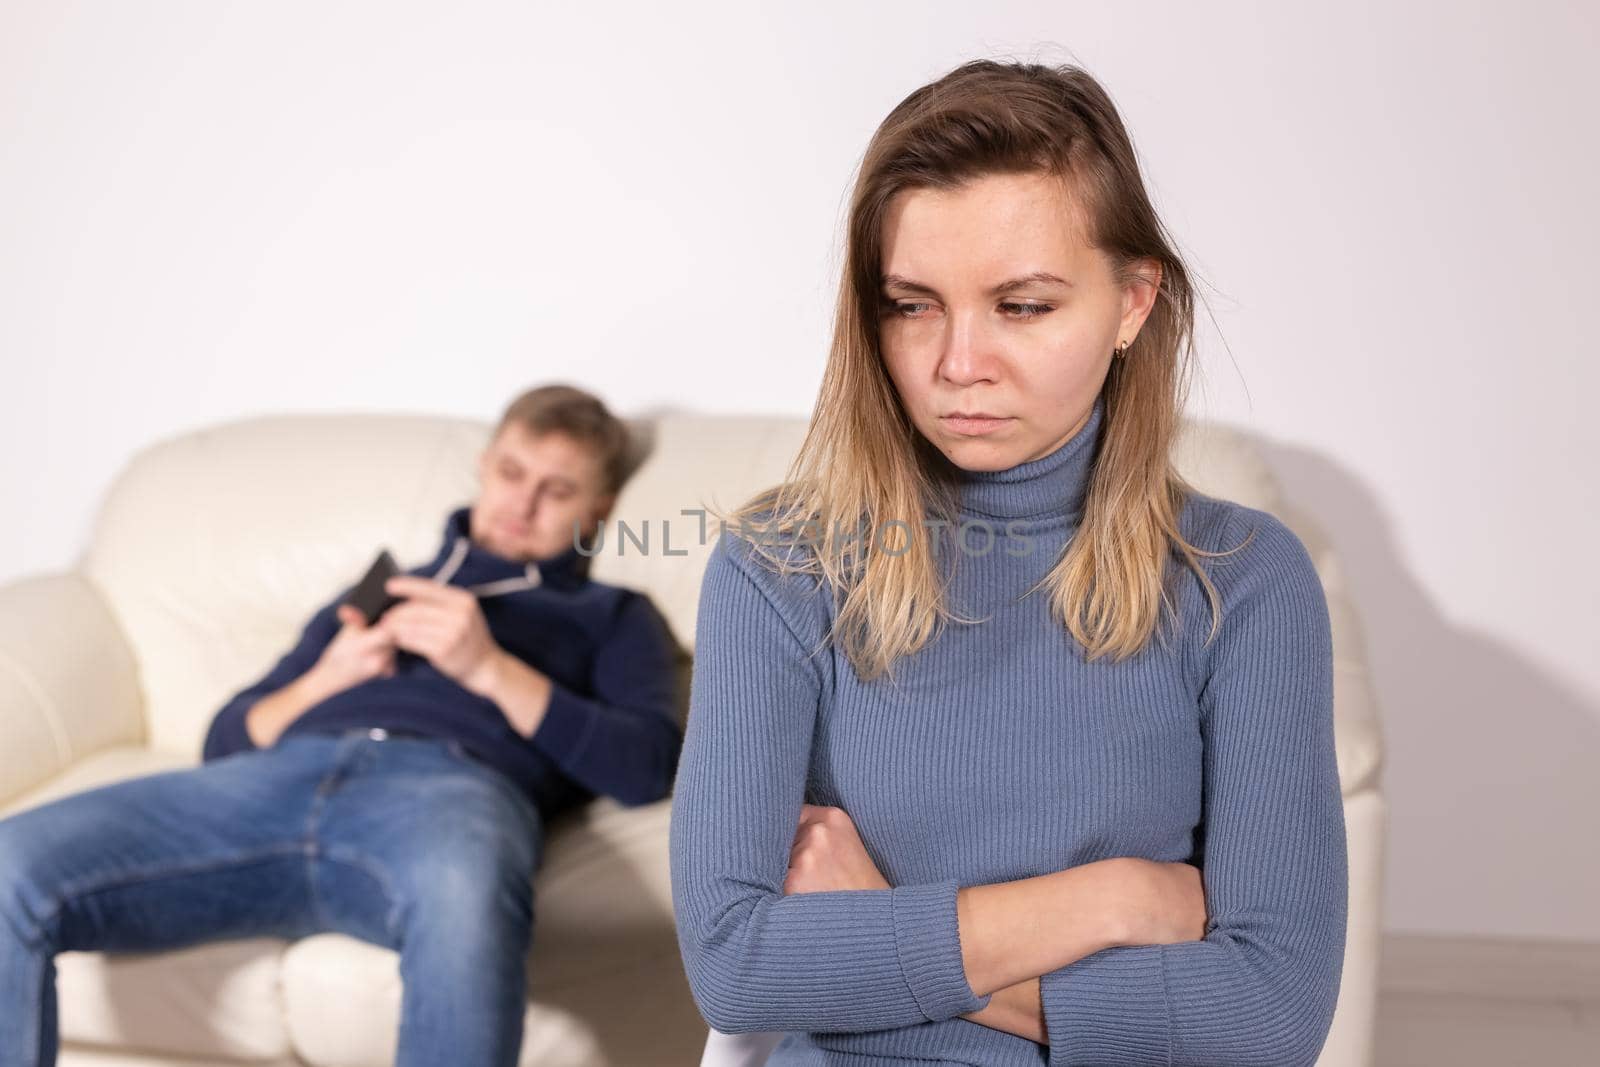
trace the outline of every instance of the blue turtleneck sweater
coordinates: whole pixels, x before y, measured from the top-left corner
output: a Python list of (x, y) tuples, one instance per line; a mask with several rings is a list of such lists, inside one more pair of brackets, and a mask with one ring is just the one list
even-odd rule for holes
[[(706, 1021), (722, 1032), (787, 1031), (769, 1066), (940, 1063), (983, 1065), (1311, 1065), (1326, 1039), (1339, 987), (1346, 925), (1347, 853), (1334, 743), (1331, 628), (1322, 585), (1303, 544), (1272, 514), (1200, 494), (1186, 502), (1180, 525), (1190, 543), (1216, 551), (1255, 538), (1238, 554), (1206, 564), (1224, 604), (1220, 633), (1208, 647), (1211, 611), (1197, 578), (1184, 566), (1177, 584), (1180, 625), (1126, 661), (1089, 663), (1065, 626), (1050, 614), (1047, 590), (1021, 595), (1051, 568), (1079, 523), (1104, 416), (1102, 397), (1084, 428), (1051, 454), (1000, 472), (959, 471), (963, 520), (989, 523), (997, 538), (989, 553), (966, 555), (943, 541), (939, 557), (953, 562), (952, 607), (985, 622), (950, 625), (888, 677), (864, 683), (832, 646), (808, 659), (832, 619), (833, 599), (811, 576), (780, 576), (726, 530), (714, 544), (701, 593), (690, 714), (674, 792), (669, 853), (679, 941), (691, 990)], [(955, 912), (957, 887), (1013, 881), (1121, 855), (1202, 867), (1208, 918), (1203, 941), (1107, 948), (1040, 977), (1048, 1046), (958, 1017), (988, 1005), (967, 983)], [(891, 889), (783, 894), (787, 864), (802, 802), (844, 808)], [(965, 543), (977, 554), (987, 540), (976, 525)]]
[[(602, 794), (632, 806), (667, 796), (682, 741), (674, 710), (677, 647), (663, 618), (645, 594), (588, 579), (589, 558), (572, 546), (546, 561), (515, 561), (495, 554), (470, 539), (470, 507), (459, 507), (448, 516), (442, 545), (431, 563), (406, 572), (474, 590), (495, 643), (552, 680), (549, 708), (531, 738), (518, 734), (494, 702), (474, 694), (413, 653), (397, 651), (395, 675), (359, 683), (307, 709), (280, 736), (376, 728), (458, 740), (465, 752), (509, 776), (547, 817)], [(202, 752), (205, 761), (255, 747), (244, 727), (245, 714), (257, 700), (294, 680), (314, 664), (340, 627), (336, 610), (354, 586), (347, 587), (314, 614), (296, 643), (263, 678), (233, 696), (213, 718)]]

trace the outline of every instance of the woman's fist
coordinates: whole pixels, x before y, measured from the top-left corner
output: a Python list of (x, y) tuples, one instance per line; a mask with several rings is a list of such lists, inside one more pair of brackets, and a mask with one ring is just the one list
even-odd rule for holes
[(843, 808), (803, 804), (799, 823), (791, 850), (789, 867), (784, 886), (785, 895), (819, 891), (892, 888), (879, 871), (864, 846), (853, 822)]
[(1098, 862), (1112, 881), (1111, 898), (1115, 903), (1120, 944), (1131, 945), (1161, 944), (1203, 940), (1208, 919), (1201, 869), (1191, 864), (1180, 862), (1161, 862), (1132, 857), (1119, 857)]

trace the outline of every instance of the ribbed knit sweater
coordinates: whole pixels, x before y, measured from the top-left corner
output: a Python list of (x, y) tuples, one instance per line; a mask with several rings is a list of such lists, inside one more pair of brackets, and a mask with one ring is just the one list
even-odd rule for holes
[[(1240, 553), (1204, 562), (1223, 602), (1219, 634), (1207, 645), (1211, 607), (1194, 573), (1176, 561), (1179, 625), (1128, 660), (1089, 662), (1063, 623), (1050, 614), (1047, 589), (1021, 595), (1049, 570), (1078, 526), (1104, 420), (1103, 397), (1082, 429), (1053, 453), (999, 472), (959, 472), (962, 519), (991, 524), (997, 541), (986, 555), (981, 527), (968, 528), (970, 554), (942, 541), (952, 607), (983, 622), (953, 623), (888, 676), (864, 683), (838, 648), (807, 655), (826, 635), (834, 598), (811, 576), (781, 576), (729, 530), (713, 546), (700, 596), (690, 715), (673, 794), (670, 853), (678, 936), (691, 991), (707, 1023), (723, 1032), (788, 1031), (769, 1065), (949, 1063), (981, 1065), (1312, 1065), (1327, 1036), (1339, 988), (1346, 928), (1347, 848), (1333, 733), (1331, 624), (1321, 583), (1303, 543), (1271, 513), (1197, 493), (1184, 505), (1179, 525), (1191, 544), (1218, 551), (1255, 536)], [(1202, 941), (1106, 948), (1040, 977), (1048, 1046), (958, 1017), (989, 1004), (969, 986), (961, 960), (956, 889), (1036, 876), (1118, 856), (1193, 863), (1202, 868), (1208, 917)], [(802, 802), (843, 807), (891, 889), (782, 893)]]

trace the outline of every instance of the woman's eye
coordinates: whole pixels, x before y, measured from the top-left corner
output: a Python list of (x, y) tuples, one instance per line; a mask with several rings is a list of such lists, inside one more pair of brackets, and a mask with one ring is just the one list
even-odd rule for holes
[[(1002, 310), (1011, 317), (1022, 319), (1038, 317), (1053, 311), (1055, 306), (1047, 304), (1006, 302), (999, 305)], [(890, 304), (892, 313), (901, 317), (920, 317), (931, 305), (925, 302), (902, 302)]]

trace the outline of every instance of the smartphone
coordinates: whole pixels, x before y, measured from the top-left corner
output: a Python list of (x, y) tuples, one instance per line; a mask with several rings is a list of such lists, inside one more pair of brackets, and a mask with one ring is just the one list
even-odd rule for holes
[(388, 579), (401, 573), (388, 549), (382, 549), (360, 581), (344, 601), (361, 611), (368, 625), (373, 624), (390, 607), (402, 599), (387, 592), (384, 586)]

